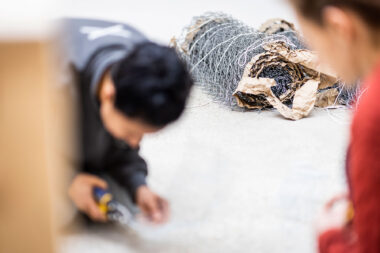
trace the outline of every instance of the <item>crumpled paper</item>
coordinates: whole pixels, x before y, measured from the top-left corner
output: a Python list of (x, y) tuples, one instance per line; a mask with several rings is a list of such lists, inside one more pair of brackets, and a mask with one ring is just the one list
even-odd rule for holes
[(268, 34), (277, 34), (275, 33), (291, 30), (295, 31), (295, 25), (285, 20), (276, 18), (278, 19), (270, 19), (263, 23), (259, 29), (260, 32)]
[[(309, 115), (311, 111), (315, 106), (320, 107), (326, 107), (335, 103), (338, 93), (336, 84), (338, 80), (332, 72), (327, 70), (323, 72), (316, 55), (312, 52), (308, 50), (292, 50), (284, 42), (273, 42), (262, 46), (267, 51), (253, 57), (251, 61), (246, 65), (243, 76), (236, 90), (233, 95), (236, 97), (238, 105), (249, 109), (276, 108), (285, 118), (293, 120), (298, 120)], [(271, 88), (277, 85), (275, 79), (258, 77), (265, 67), (278, 66), (286, 69), (293, 80), (286, 91), (277, 97)]]

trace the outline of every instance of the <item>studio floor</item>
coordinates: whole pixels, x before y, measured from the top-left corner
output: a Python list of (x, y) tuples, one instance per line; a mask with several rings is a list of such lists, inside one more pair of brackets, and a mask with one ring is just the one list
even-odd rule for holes
[(160, 133), (148, 136), (143, 140), (141, 153), (146, 159), (150, 168), (149, 183), (152, 188), (167, 198), (171, 204), (171, 218), (169, 224), (159, 227), (145, 227), (136, 231), (108, 226), (99, 226), (79, 230), (62, 238), (61, 253), (149, 252), (182, 253), (242, 252), (277, 253), (289, 252), (296, 253), (310, 253), (315, 252), (314, 222), (323, 203), (332, 196), (345, 191), (344, 169), (344, 157), (346, 148), (350, 116), (350, 111), (346, 109), (325, 110), (316, 108), (309, 117), (298, 121), (284, 120), (277, 111), (255, 112), (234, 112), (215, 103), (199, 89), (194, 88), (186, 113), (181, 120)]

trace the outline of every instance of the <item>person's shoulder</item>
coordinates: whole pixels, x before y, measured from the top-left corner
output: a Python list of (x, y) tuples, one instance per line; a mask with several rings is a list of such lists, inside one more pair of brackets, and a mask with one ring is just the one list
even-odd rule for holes
[(380, 91), (380, 79), (376, 82), (371, 82), (370, 85), (362, 90), (360, 95), (359, 95), (354, 115), (352, 127), (354, 131), (358, 133), (362, 136), (366, 135), (371, 136), (375, 134), (380, 134), (380, 101), (379, 97)]
[(119, 22), (106, 20), (100, 19), (91, 18), (79, 17), (62, 17), (61, 19), (64, 23), (73, 24), (112, 24), (121, 23)]
[(119, 21), (113, 20), (108, 20), (91, 18), (77, 17), (65, 17), (61, 18), (62, 23), (67, 24), (65, 25), (84, 26), (91, 26), (99, 28), (105, 28), (115, 26), (120, 26), (127, 27), (133, 29), (133, 27), (127, 23)]
[(61, 19), (65, 30), (67, 32), (70, 34), (77, 34), (91, 35), (90, 37), (98, 38), (102, 38), (111, 35), (117, 36), (121, 38), (134, 38), (147, 39), (145, 35), (132, 26), (127, 23), (119, 21), (106, 20), (102, 19), (87, 18), (79, 17), (66, 17)]

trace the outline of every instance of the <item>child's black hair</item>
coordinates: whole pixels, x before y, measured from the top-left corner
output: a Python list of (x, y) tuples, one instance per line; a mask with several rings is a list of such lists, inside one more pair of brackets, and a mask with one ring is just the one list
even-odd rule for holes
[(150, 125), (158, 127), (164, 126), (178, 119), (183, 111), (193, 83), (193, 81), (185, 65), (178, 56), (174, 49), (165, 46), (161, 46), (152, 42), (147, 42), (137, 46), (131, 54), (113, 66), (111, 71), (112, 77), (116, 90), (116, 95), (115, 106), (127, 116), (137, 118)]

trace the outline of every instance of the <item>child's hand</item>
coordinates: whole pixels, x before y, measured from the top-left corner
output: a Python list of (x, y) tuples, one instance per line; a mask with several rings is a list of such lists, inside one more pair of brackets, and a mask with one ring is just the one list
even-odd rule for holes
[(107, 183), (99, 177), (92, 175), (84, 173), (79, 173), (74, 179), (71, 184), (69, 188), (69, 195), (71, 199), (79, 210), (87, 214), (92, 220), (101, 222), (105, 222), (107, 219), (105, 214), (101, 212), (93, 196), (93, 191), (94, 187), (99, 187), (105, 189), (107, 188)]
[(143, 185), (138, 188), (136, 194), (137, 204), (143, 213), (144, 215), (148, 217), (150, 221), (157, 224), (161, 224), (167, 221), (169, 216), (169, 206), (167, 201), (150, 190), (147, 186)]
[(325, 206), (317, 221), (316, 228), (318, 234), (322, 234), (327, 231), (333, 229), (340, 229), (344, 227), (347, 223), (347, 214), (350, 203), (348, 199), (347, 194), (341, 194), (331, 199)]

